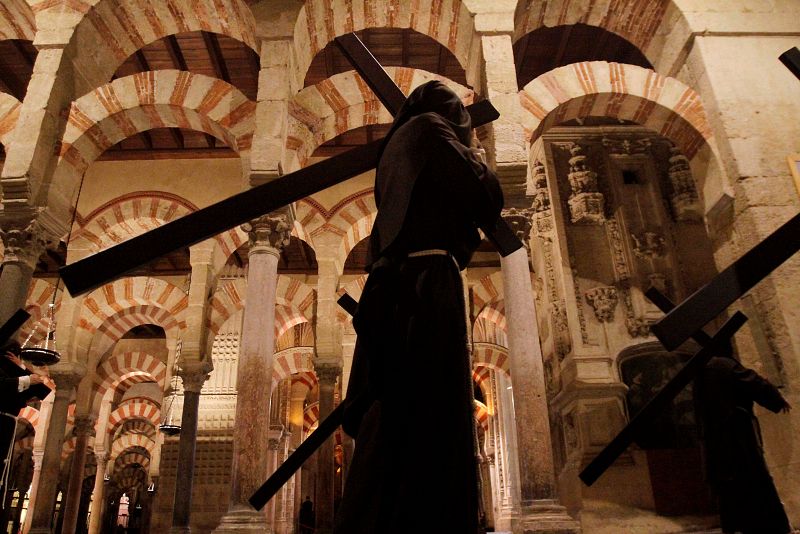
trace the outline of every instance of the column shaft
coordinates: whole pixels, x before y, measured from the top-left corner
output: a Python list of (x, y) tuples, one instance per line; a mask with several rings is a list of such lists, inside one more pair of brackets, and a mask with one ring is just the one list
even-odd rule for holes
[(94, 432), (95, 417), (91, 415), (80, 415), (75, 417), (75, 425), (73, 431), (76, 437), (76, 443), (73, 455), (64, 507), (64, 517), (62, 525), (62, 534), (75, 534), (80, 504), (84, 471), (86, 463), (86, 454), (88, 447), (89, 438)]
[(97, 465), (94, 486), (92, 494), (92, 508), (88, 530), (88, 534), (100, 534), (101, 520), (102, 520), (105, 496), (105, 481), (104, 479), (109, 455), (103, 452), (96, 453)]
[[(334, 516), (334, 472), (335, 466), (334, 459), (335, 441), (332, 437), (325, 441), (318, 451), (316, 504), (315, 504), (317, 533), (326, 534), (332, 532)], [(336, 379), (339, 375), (341, 368), (335, 365), (319, 364), (316, 367), (319, 383), (319, 420), (322, 421), (330, 415), (334, 408), (334, 392)]]

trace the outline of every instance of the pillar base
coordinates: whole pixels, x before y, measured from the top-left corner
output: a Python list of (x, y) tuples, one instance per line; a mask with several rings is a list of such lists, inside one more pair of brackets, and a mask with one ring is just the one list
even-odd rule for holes
[(214, 534), (241, 533), (249, 532), (253, 533), (272, 534), (272, 530), (266, 520), (264, 513), (251, 509), (243, 509), (239, 508), (228, 511), (222, 518), (218, 527), (214, 530)]
[(572, 518), (567, 512), (566, 508), (562, 506), (553, 500), (540, 500), (529, 506), (525, 506), (518, 517), (512, 522), (514, 534), (581, 534), (580, 523)]

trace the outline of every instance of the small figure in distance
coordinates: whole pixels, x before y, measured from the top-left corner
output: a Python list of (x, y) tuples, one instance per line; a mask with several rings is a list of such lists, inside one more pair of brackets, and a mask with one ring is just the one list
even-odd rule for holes
[(695, 393), (703, 430), (708, 478), (718, 497), (722, 531), (727, 534), (786, 534), (792, 531), (790, 524), (765, 461), (759, 423), (753, 411), (754, 402), (776, 413), (788, 413), (792, 408), (774, 385), (754, 371), (741, 365), (733, 356), (732, 349), (729, 344), (712, 357), (695, 381)]
[(299, 524), (299, 534), (313, 534), (315, 527), (315, 515), (312, 502), (309, 496), (306, 496), (305, 500), (301, 503), (298, 520)]

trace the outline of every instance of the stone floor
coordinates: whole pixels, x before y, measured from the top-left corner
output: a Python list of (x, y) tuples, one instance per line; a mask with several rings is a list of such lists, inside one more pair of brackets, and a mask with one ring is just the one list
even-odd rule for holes
[(583, 529), (583, 534), (665, 534), (694, 533), (698, 534), (719, 533), (717, 516), (685, 516), (671, 517), (659, 516), (655, 512), (602, 501), (584, 500), (584, 507), (581, 517)]

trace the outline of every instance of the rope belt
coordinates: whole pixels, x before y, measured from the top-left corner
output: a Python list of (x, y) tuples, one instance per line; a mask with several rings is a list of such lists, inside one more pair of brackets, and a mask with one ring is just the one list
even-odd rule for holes
[(12, 430), (10, 437), (10, 442), (8, 445), (8, 450), (5, 458), (0, 459), (2, 462), (2, 478), (0, 478), (0, 499), (1, 497), (4, 504), (7, 491), (8, 481), (11, 469), (11, 463), (13, 456), (13, 449), (17, 417), (8, 413), (0, 412), (0, 417), (11, 419), (14, 423), (14, 427)]
[(428, 249), (412, 252), (407, 254), (407, 258), (412, 258), (430, 256), (446, 256), (450, 258), (453, 262), (459, 272), (460, 268), (455, 258), (449, 251), (442, 249)]

